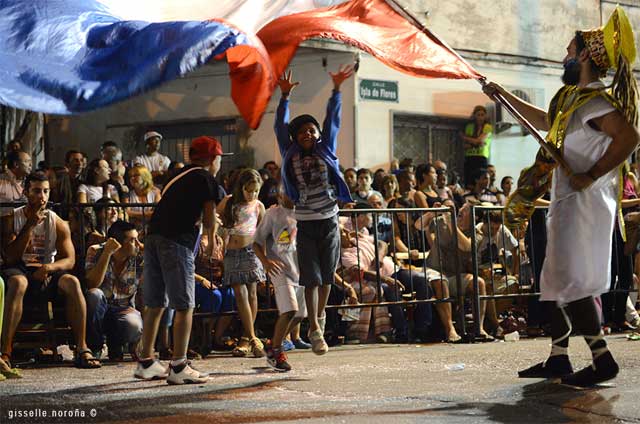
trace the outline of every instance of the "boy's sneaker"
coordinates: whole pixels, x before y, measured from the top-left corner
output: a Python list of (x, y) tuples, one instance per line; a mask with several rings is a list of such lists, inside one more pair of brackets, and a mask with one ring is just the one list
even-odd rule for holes
[(282, 344), (283, 349), (284, 351), (288, 351), (295, 350), (296, 348), (295, 344), (290, 341), (291, 340), (285, 339)]
[(169, 374), (167, 368), (158, 361), (154, 360), (149, 366), (145, 367), (142, 363), (147, 361), (138, 362), (137, 367), (134, 373), (134, 377), (139, 379), (148, 380), (152, 380), (163, 379), (167, 378)]
[(169, 375), (167, 379), (167, 383), (171, 385), (194, 384), (200, 384), (208, 382), (208, 377), (204, 376), (204, 378), (199, 371), (192, 369), (186, 360), (183, 364), (176, 366), (169, 366), (170, 370)]
[(302, 338), (299, 338), (293, 341), (293, 343), (296, 349), (306, 350), (307, 349), (311, 349), (311, 344), (305, 342)]
[(199, 374), (199, 377), (204, 378), (209, 377), (210, 373), (208, 372), (203, 372), (194, 367), (191, 360), (187, 360), (187, 365), (189, 366), (195, 371)]
[(288, 363), (286, 354), (280, 350), (276, 351), (269, 347), (266, 351), (266, 356), (267, 364), (273, 369), (280, 372), (286, 372), (291, 370), (291, 366)]
[(329, 349), (327, 344), (324, 339), (323, 334), (320, 329), (309, 333), (309, 339), (312, 345), (312, 351), (317, 355), (322, 355), (327, 353)]

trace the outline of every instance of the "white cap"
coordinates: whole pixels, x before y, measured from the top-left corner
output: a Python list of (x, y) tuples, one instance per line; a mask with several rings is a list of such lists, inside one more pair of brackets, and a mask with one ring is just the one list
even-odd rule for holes
[(159, 133), (154, 131), (150, 131), (145, 133), (143, 138), (145, 142), (151, 138), (156, 137), (157, 137), (161, 140), (163, 139), (162, 135)]

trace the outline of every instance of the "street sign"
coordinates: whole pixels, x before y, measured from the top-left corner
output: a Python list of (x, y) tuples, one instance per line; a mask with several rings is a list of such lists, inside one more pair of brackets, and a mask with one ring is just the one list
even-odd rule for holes
[(390, 102), (398, 102), (399, 98), (398, 81), (389, 81), (375, 80), (361, 79), (359, 86), (359, 94), (361, 100), (374, 100)]

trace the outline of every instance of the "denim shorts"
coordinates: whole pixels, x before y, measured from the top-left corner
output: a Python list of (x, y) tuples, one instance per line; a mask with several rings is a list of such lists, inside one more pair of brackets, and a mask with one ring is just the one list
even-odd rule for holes
[(225, 252), (224, 259), (224, 277), (223, 286), (254, 284), (262, 281), (266, 281), (266, 277), (261, 263), (250, 245), (240, 249), (230, 249)]
[(145, 237), (143, 278), (144, 276), (143, 297), (145, 306), (154, 308), (169, 307), (178, 310), (190, 309), (195, 307), (195, 268), (193, 250), (186, 247), (174, 241), (157, 234), (150, 234)]

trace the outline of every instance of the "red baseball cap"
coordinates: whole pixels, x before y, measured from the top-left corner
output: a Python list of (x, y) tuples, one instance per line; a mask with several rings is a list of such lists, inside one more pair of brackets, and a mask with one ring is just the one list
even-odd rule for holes
[(224, 153), (220, 142), (215, 138), (208, 136), (200, 136), (192, 140), (189, 153), (189, 157), (191, 161), (196, 160), (212, 160), (217, 156), (226, 156), (234, 154), (232, 153)]

